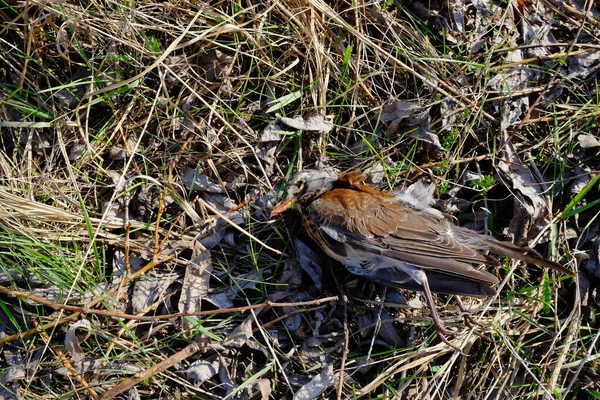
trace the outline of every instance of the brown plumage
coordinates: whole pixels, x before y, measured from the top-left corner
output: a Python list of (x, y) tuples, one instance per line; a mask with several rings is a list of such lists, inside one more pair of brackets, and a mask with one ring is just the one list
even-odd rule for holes
[(571, 275), (570, 271), (558, 264), (545, 259), (533, 249), (522, 247), (451, 224), (443, 214), (430, 206), (431, 190), (420, 184), (413, 192), (397, 195), (379, 190), (364, 184), (364, 177), (359, 171), (352, 171), (335, 176), (319, 171), (305, 170), (296, 173), (289, 181), (283, 200), (274, 207), (271, 216), (275, 216), (290, 208), (298, 210), (303, 215), (303, 224), (309, 234), (329, 256), (343, 263), (351, 272), (388, 286), (424, 291), (436, 327), (443, 339), (448, 332), (444, 329), (435, 309), (431, 292), (473, 296), (487, 296), (495, 294), (492, 285), (498, 283), (497, 277), (486, 271), (474, 268), (480, 265), (499, 265), (499, 261), (479, 251), (488, 251), (499, 256), (514, 258)]

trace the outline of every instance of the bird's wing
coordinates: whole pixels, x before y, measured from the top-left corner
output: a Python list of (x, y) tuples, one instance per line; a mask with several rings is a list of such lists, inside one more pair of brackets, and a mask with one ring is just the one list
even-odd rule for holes
[(441, 217), (422, 211), (408, 209), (400, 203), (394, 201), (395, 196), (367, 186), (357, 185), (354, 189), (337, 188), (327, 192), (308, 206), (308, 218), (318, 231), (312, 235), (320, 235), (321, 245), (329, 247), (329, 251), (340, 253), (338, 259), (342, 259), (346, 246), (376, 255), (380, 255), (422, 268), (428, 272), (432, 270), (439, 274), (464, 278), (475, 281), (489, 283), (497, 283), (498, 279), (488, 272), (475, 269), (472, 264), (493, 264), (492, 259), (460, 243), (452, 237), (449, 223)]

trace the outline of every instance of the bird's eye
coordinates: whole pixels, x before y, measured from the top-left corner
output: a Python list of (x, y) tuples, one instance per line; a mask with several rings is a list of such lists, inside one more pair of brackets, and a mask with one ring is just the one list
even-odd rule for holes
[(296, 183), (295, 185), (296, 187), (299, 191), (303, 189), (305, 184), (306, 183), (302, 180), (301, 180), (297, 182)]

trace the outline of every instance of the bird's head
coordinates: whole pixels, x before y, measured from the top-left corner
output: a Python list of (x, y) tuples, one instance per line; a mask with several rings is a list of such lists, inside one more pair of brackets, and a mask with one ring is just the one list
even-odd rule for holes
[(311, 170), (303, 170), (295, 173), (287, 183), (283, 198), (273, 209), (271, 213), (271, 217), (276, 216), (289, 209), (294, 208), (300, 211), (311, 202), (327, 191), (333, 188), (334, 184), (337, 180), (337, 177), (323, 171)]

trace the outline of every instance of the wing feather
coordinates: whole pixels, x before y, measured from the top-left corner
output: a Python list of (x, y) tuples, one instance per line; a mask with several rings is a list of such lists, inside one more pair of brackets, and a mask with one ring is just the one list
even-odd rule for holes
[(435, 271), (435, 276), (446, 276), (459, 277), (478, 282), (497, 283), (498, 279), (488, 272), (475, 269), (472, 264), (493, 264), (492, 259), (460, 243), (453, 237), (449, 222), (442, 217), (406, 208), (403, 204), (396, 202), (393, 195), (377, 191), (373, 193), (349, 188), (336, 188), (327, 192), (308, 206), (309, 217), (317, 227), (322, 226), (319, 233), (322, 239), (330, 248), (330, 252), (340, 248), (339, 243), (342, 237), (345, 244), (359, 250), (387, 257), (412, 265), (420, 267), (427, 271)]

